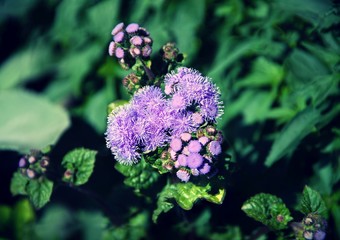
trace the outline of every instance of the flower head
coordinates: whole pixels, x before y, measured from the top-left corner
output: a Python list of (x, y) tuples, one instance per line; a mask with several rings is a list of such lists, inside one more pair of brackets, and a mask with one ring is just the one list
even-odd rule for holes
[(198, 168), (202, 165), (203, 161), (203, 157), (200, 154), (196, 153), (191, 153), (187, 158), (188, 167), (192, 169)]
[(202, 147), (201, 143), (197, 140), (191, 140), (188, 144), (188, 148), (189, 152), (194, 153), (199, 153), (201, 151)]
[(190, 175), (187, 170), (183, 169), (179, 169), (176, 173), (176, 175), (181, 181), (185, 182), (189, 181), (190, 177)]
[(215, 156), (219, 155), (222, 151), (222, 150), (220, 142), (216, 141), (211, 141), (208, 145), (208, 149), (210, 153), (214, 156)]

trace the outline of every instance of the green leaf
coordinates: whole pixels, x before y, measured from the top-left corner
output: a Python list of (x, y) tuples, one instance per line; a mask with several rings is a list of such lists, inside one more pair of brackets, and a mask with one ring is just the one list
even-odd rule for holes
[(275, 140), (271, 148), (270, 152), (265, 161), (265, 166), (269, 167), (281, 158), (288, 154), (293, 152), (302, 139), (310, 133), (313, 129), (320, 119), (320, 115), (319, 111), (311, 107), (307, 107), (307, 108), (296, 115), (283, 129), (280, 134)]
[(326, 217), (328, 214), (326, 206), (321, 196), (318, 192), (307, 186), (306, 185), (303, 191), (303, 195), (300, 204), (300, 211), (306, 215), (310, 213), (317, 213), (321, 215)]
[(59, 106), (52, 103), (40, 96), (23, 90), (6, 90), (4, 91), (0, 91), (0, 107), (1, 111), (0, 118), (0, 149), (8, 149), (26, 152), (32, 149), (41, 149), (48, 145), (54, 145), (61, 135), (68, 127), (70, 123), (66, 111)]
[(160, 194), (157, 203), (157, 207), (153, 214), (152, 218), (155, 223), (162, 212), (167, 212), (172, 209), (174, 205), (168, 201), (175, 200), (179, 206), (185, 210), (190, 210), (196, 202), (200, 199), (204, 199), (210, 202), (217, 204), (222, 204), (226, 193), (224, 188), (219, 188), (217, 193), (210, 193), (211, 189), (211, 185), (209, 183), (204, 186), (195, 185), (195, 184), (191, 182), (186, 182), (188, 183), (184, 183), (170, 184), (166, 185)]
[(39, 209), (43, 207), (47, 202), (49, 202), (53, 189), (53, 182), (45, 178), (41, 178), (37, 179), (34, 179), (29, 181), (26, 191), (29, 198), (33, 204), (35, 208)]
[(25, 195), (27, 194), (26, 189), (27, 185), (29, 181), (27, 177), (26, 177), (22, 174), (19, 172), (15, 172), (11, 180), (10, 189), (11, 193), (15, 196), (16, 195)]
[(147, 188), (157, 181), (160, 175), (150, 165), (151, 164), (146, 163), (144, 159), (142, 159), (139, 163), (131, 166), (124, 165), (116, 162), (115, 167), (117, 171), (118, 171), (126, 177), (124, 181), (125, 185), (132, 187), (137, 189), (135, 190), (145, 189)]
[(1, 232), (6, 229), (6, 228), (10, 226), (11, 222), (11, 217), (12, 209), (8, 206), (4, 205), (0, 205), (0, 232)]
[[(46, 60), (50, 58), (49, 49), (45, 46), (32, 46), (18, 53), (17, 53), (7, 60), (0, 68), (0, 89), (7, 89), (15, 87), (26, 82), (31, 81), (36, 77), (46, 72), (49, 66)], [(20, 69), (20, 71), (17, 70)]]
[(15, 235), (15, 239), (27, 239), (23, 236), (27, 236), (26, 233), (29, 236), (32, 236), (32, 230), (31, 226), (35, 219), (35, 212), (32, 206), (32, 205), (28, 199), (23, 199), (17, 202), (12, 210), (13, 227)]
[[(73, 176), (70, 180), (73, 184), (77, 185), (81, 185), (86, 183), (90, 177), (92, 173), (94, 168), (95, 158), (97, 152), (93, 150), (83, 148), (79, 148), (73, 150), (65, 155), (62, 161), (62, 165), (67, 169), (72, 171), (73, 172)], [(63, 179), (67, 182), (68, 180)]]
[(282, 67), (279, 65), (263, 57), (259, 57), (254, 61), (251, 72), (249, 75), (235, 83), (235, 87), (257, 87), (277, 85), (282, 81), (284, 75), (284, 71)]
[(290, 211), (286, 206), (281, 199), (273, 195), (264, 193), (260, 193), (252, 197), (246, 201), (243, 205), (241, 209), (250, 217), (262, 223), (270, 228), (274, 230), (281, 230), (287, 228), (287, 224), (293, 219), (290, 215)]

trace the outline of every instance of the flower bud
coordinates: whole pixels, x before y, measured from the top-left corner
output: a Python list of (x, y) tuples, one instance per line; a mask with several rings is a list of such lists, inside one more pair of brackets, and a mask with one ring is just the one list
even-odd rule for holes
[(28, 163), (26, 158), (25, 157), (21, 157), (23, 158), (20, 158), (19, 162), (18, 166), (19, 164), (19, 168), (24, 168), (28, 166)]
[(189, 178), (190, 180), (190, 175), (188, 171), (187, 170), (183, 168), (182, 170), (182, 168), (180, 169), (176, 172), (176, 176), (182, 181), (184, 182), (188, 182)]
[(72, 178), (73, 176), (73, 171), (69, 169), (67, 169), (64, 173), (64, 179), (68, 180)]
[(36, 172), (35, 171), (31, 169), (27, 169), (26, 172), (26, 176), (31, 179), (35, 178), (36, 176)]
[(206, 130), (208, 135), (210, 136), (214, 136), (217, 132), (216, 128), (212, 126), (207, 126)]
[(119, 32), (123, 30), (124, 24), (125, 23), (120, 22), (122, 23), (117, 24), (113, 29), (111, 33), (113, 36), (117, 34)]
[(138, 31), (139, 29), (139, 25), (136, 23), (132, 23), (128, 25), (125, 30), (126, 30), (127, 33), (134, 33)]
[(40, 161), (40, 165), (42, 168), (46, 168), (49, 164), (49, 158), (47, 156), (43, 156)]
[(303, 237), (307, 240), (312, 240), (313, 238), (313, 232), (309, 231), (304, 231), (303, 233)]

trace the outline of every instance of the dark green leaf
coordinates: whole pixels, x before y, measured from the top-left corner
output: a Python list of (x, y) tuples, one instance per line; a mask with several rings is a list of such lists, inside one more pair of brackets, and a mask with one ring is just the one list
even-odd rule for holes
[(300, 204), (300, 211), (306, 215), (310, 213), (317, 213), (323, 216), (327, 216), (327, 209), (324, 201), (323, 200), (321, 196), (318, 192), (307, 186), (306, 185), (303, 191), (303, 195)]
[(15, 172), (11, 180), (10, 190), (13, 195), (25, 195), (27, 194), (26, 189), (29, 179), (28, 181), (28, 178), (19, 172)]
[(65, 155), (62, 161), (62, 165), (67, 169), (72, 171), (73, 173), (73, 177), (71, 178), (71, 182), (76, 185), (81, 185), (86, 183), (90, 177), (92, 173), (94, 168), (95, 158), (97, 152), (96, 151), (83, 148), (79, 148), (73, 150)]
[(243, 204), (242, 209), (248, 216), (262, 223), (270, 228), (274, 230), (280, 230), (284, 229), (288, 227), (287, 225), (293, 218), (291, 217), (289, 209), (286, 206), (281, 199), (273, 195), (264, 193), (261, 193), (254, 196), (249, 199)]
[(4, 231), (7, 227), (9, 227), (11, 223), (11, 217), (12, 209), (8, 206), (4, 205), (0, 205), (0, 231)]
[(29, 151), (31, 149), (41, 149), (48, 145), (53, 145), (58, 140), (60, 136), (68, 127), (70, 123), (69, 118), (65, 110), (59, 106), (52, 103), (42, 97), (26, 91), (20, 90), (8, 90), (0, 92), (0, 107), (1, 111), (0, 120), (0, 149), (6, 149), (19, 150), (25, 152)]
[(124, 181), (124, 183), (128, 186), (135, 188), (138, 190), (147, 188), (157, 181), (159, 177), (159, 173), (154, 169), (147, 163), (146, 163), (144, 159), (142, 159), (139, 163), (131, 166), (124, 165), (119, 163), (116, 163), (115, 168), (122, 174), (126, 177)]
[(29, 181), (26, 191), (28, 196), (35, 208), (39, 209), (43, 207), (47, 202), (49, 202), (53, 189), (53, 182), (45, 178), (40, 178), (38, 179), (34, 179)]
[(292, 153), (303, 138), (313, 131), (313, 129), (320, 119), (320, 115), (319, 111), (313, 108), (309, 107), (299, 113), (284, 127), (280, 134), (275, 140), (272, 146), (269, 154), (266, 159), (265, 164), (268, 168), (269, 167), (281, 158), (290, 153)]

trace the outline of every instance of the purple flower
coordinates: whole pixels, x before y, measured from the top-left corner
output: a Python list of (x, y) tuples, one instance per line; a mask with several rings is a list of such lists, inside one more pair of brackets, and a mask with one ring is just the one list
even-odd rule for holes
[[(193, 69), (183, 67), (179, 68), (177, 73), (171, 73), (166, 75), (164, 80), (165, 84), (165, 93), (174, 96), (178, 94), (184, 96), (185, 96), (185, 105), (190, 106), (194, 105), (199, 109), (198, 112), (204, 120), (215, 122), (218, 117), (220, 117), (223, 112), (223, 108), (222, 104), (220, 100), (220, 93), (217, 87), (212, 83), (210, 78), (204, 77), (197, 71)], [(196, 124), (200, 124), (200, 120), (196, 118), (194, 119), (199, 120)]]
[(125, 57), (124, 56), (124, 54), (125, 56), (124, 51), (121, 47), (117, 47), (119, 48), (116, 48), (115, 52), (115, 56), (120, 59)]
[(138, 57), (141, 53), (140, 49), (136, 47), (131, 47), (129, 50), (130, 55), (134, 58)]
[(214, 156), (215, 156), (219, 155), (222, 151), (220, 142), (216, 141), (211, 141), (208, 145), (208, 149), (210, 153)]
[(185, 97), (180, 94), (176, 94), (172, 97), (171, 101), (171, 105), (172, 109), (178, 110), (182, 110), (186, 108), (187, 107), (187, 103), (186, 102)]
[(191, 140), (188, 145), (188, 148), (189, 152), (194, 153), (199, 153), (201, 151), (202, 147), (201, 143), (197, 140)]
[(190, 175), (187, 170), (183, 169), (179, 169), (176, 173), (176, 175), (181, 181), (186, 182), (190, 179)]
[(19, 168), (23, 168), (27, 166), (27, 161), (25, 157), (22, 157), (19, 161), (19, 165), (18, 163), (19, 167)]
[(173, 138), (170, 143), (170, 146), (173, 151), (178, 152), (182, 149), (182, 143), (181, 139), (177, 138)]
[(202, 137), (201, 137), (197, 140), (204, 146), (210, 141), (208, 137), (204, 136)]
[(180, 136), (181, 139), (185, 142), (186, 142), (190, 141), (191, 137), (191, 134), (189, 133), (182, 133)]
[(195, 124), (199, 126), (200, 125), (204, 122), (203, 119), (202, 115), (199, 113), (196, 112), (191, 115), (192, 120)]
[(114, 34), (113, 40), (118, 43), (122, 42), (124, 38), (124, 32), (118, 32), (115, 36)]
[(130, 43), (137, 46), (141, 45), (143, 43), (143, 39), (139, 36), (134, 36), (130, 39)]
[(183, 154), (179, 154), (177, 158), (177, 161), (179, 165), (184, 167), (187, 166), (187, 156)]
[(314, 235), (314, 239), (317, 240), (324, 240), (326, 236), (326, 233), (323, 231), (319, 230), (315, 232)]
[(113, 29), (111, 33), (113, 36), (117, 34), (119, 32), (123, 30), (124, 24), (125, 23), (120, 22), (122, 23), (117, 24)]
[(170, 110), (169, 115), (170, 113), (171, 118), (169, 124), (170, 128), (172, 131), (172, 135), (175, 136), (179, 136), (183, 133), (186, 132), (190, 133), (197, 129), (193, 126), (191, 119), (188, 114), (184, 111), (185, 112), (180, 112), (176, 110)]
[(113, 56), (115, 52), (116, 44), (114, 41), (111, 41), (109, 45), (108, 52), (110, 56)]
[(204, 163), (204, 165), (199, 169), (200, 173), (204, 175), (210, 172), (211, 167), (208, 163)]
[(192, 169), (198, 168), (202, 165), (203, 161), (203, 157), (200, 154), (196, 153), (192, 153), (188, 156), (187, 161), (188, 167)]
[(152, 47), (151, 49), (150, 45), (145, 45), (142, 49), (142, 53), (143, 57), (144, 57), (146, 58), (150, 56), (152, 52)]
[(129, 24), (126, 28), (126, 32), (129, 33), (133, 33), (138, 31), (139, 27), (140, 26), (136, 23), (133, 23)]

